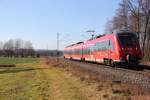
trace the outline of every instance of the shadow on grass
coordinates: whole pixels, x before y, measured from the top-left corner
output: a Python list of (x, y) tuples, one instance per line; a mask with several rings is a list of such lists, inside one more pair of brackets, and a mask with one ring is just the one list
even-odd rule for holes
[(0, 67), (16, 67), (16, 65), (14, 64), (0, 64)]
[(1, 67), (0, 70), (0, 74), (13, 73), (23, 72), (35, 70), (34, 68), (28, 68), (14, 67)]
[(24, 72), (38, 70), (42, 70), (49, 69), (51, 68), (39, 68), (25, 67), (0, 67), (0, 74), (14, 73)]

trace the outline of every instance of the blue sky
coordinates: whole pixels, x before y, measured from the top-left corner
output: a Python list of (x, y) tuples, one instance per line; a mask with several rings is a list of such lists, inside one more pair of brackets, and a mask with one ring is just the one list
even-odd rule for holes
[(48, 46), (48, 49), (56, 49), (56, 35), (58, 31), (60, 34), (60, 48), (63, 49), (63, 47), (69, 44), (84, 40), (89, 37), (89, 34), (85, 32), (88, 30), (95, 30), (97, 35), (98, 34), (102, 34), (104, 33), (105, 25), (108, 19), (111, 19), (115, 14), (117, 7), (118, 9), (118, 3), (122, 0), (0, 0), (0, 40), (3, 41), (10, 39), (20, 38), (24, 40), (30, 40), (33, 44), (36, 49), (46, 49)]

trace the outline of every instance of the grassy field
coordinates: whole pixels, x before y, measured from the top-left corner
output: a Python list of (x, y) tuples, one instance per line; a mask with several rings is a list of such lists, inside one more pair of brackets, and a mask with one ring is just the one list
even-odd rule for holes
[[(29, 58), (22, 58), (24, 59), (18, 58), (16, 59), (0, 58), (0, 64), (16, 64), (16, 67), (0, 67), (0, 100), (95, 100), (106, 99), (116, 96), (122, 96), (129, 95), (131, 94), (119, 93), (121, 92), (115, 93), (113, 93), (111, 85), (106, 84), (102, 84), (100, 85), (94, 82), (81, 81), (81, 79), (77, 77), (76, 77), (62, 69), (49, 66), (45, 64), (45, 60), (43, 59)], [(113, 86), (118, 88), (118, 85), (113, 85)]]
[(18, 64), (31, 63), (38, 63), (39, 61), (39, 59), (37, 58), (12, 58), (0, 57), (0, 64)]

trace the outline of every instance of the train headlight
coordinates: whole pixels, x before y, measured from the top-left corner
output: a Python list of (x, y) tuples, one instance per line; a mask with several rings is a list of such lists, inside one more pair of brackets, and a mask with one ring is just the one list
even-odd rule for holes
[(129, 62), (130, 60), (130, 55), (128, 53), (126, 56), (126, 61)]
[(137, 50), (138, 50), (137, 46), (136, 49)]

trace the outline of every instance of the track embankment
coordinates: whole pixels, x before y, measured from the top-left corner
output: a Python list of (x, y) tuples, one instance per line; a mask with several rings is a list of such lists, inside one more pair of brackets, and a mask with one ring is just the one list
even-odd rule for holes
[(48, 63), (53, 64), (53, 66), (56, 66), (64, 69), (67, 71), (72, 73), (72, 74), (77, 76), (80, 77), (81, 80), (88, 80), (93, 81), (93, 80), (97, 82), (104, 82), (105, 85), (105, 82), (109, 82), (113, 84), (126, 84), (126, 86), (129, 90), (131, 94), (136, 95), (149, 95), (150, 89), (150, 76), (149, 71), (150, 73), (150, 67), (145, 65), (134, 66), (128, 66), (128, 68), (123, 66), (122, 66), (118, 68), (114, 68), (101, 64), (95, 64), (87, 62), (72, 61), (59, 58), (61, 59), (58, 60), (53, 58), (49, 58)]
[(150, 91), (150, 66), (143, 65), (135, 66), (121, 66), (118, 68), (113, 68), (109, 66), (97, 64), (87, 63), (83, 62), (79, 62), (71, 61), (72, 63), (76, 64), (76, 65), (81, 67), (94, 73), (97, 73), (97, 76), (102, 75), (104, 77), (103, 80), (107, 80), (118, 81), (125, 83), (127, 83), (139, 86), (148, 91)]

